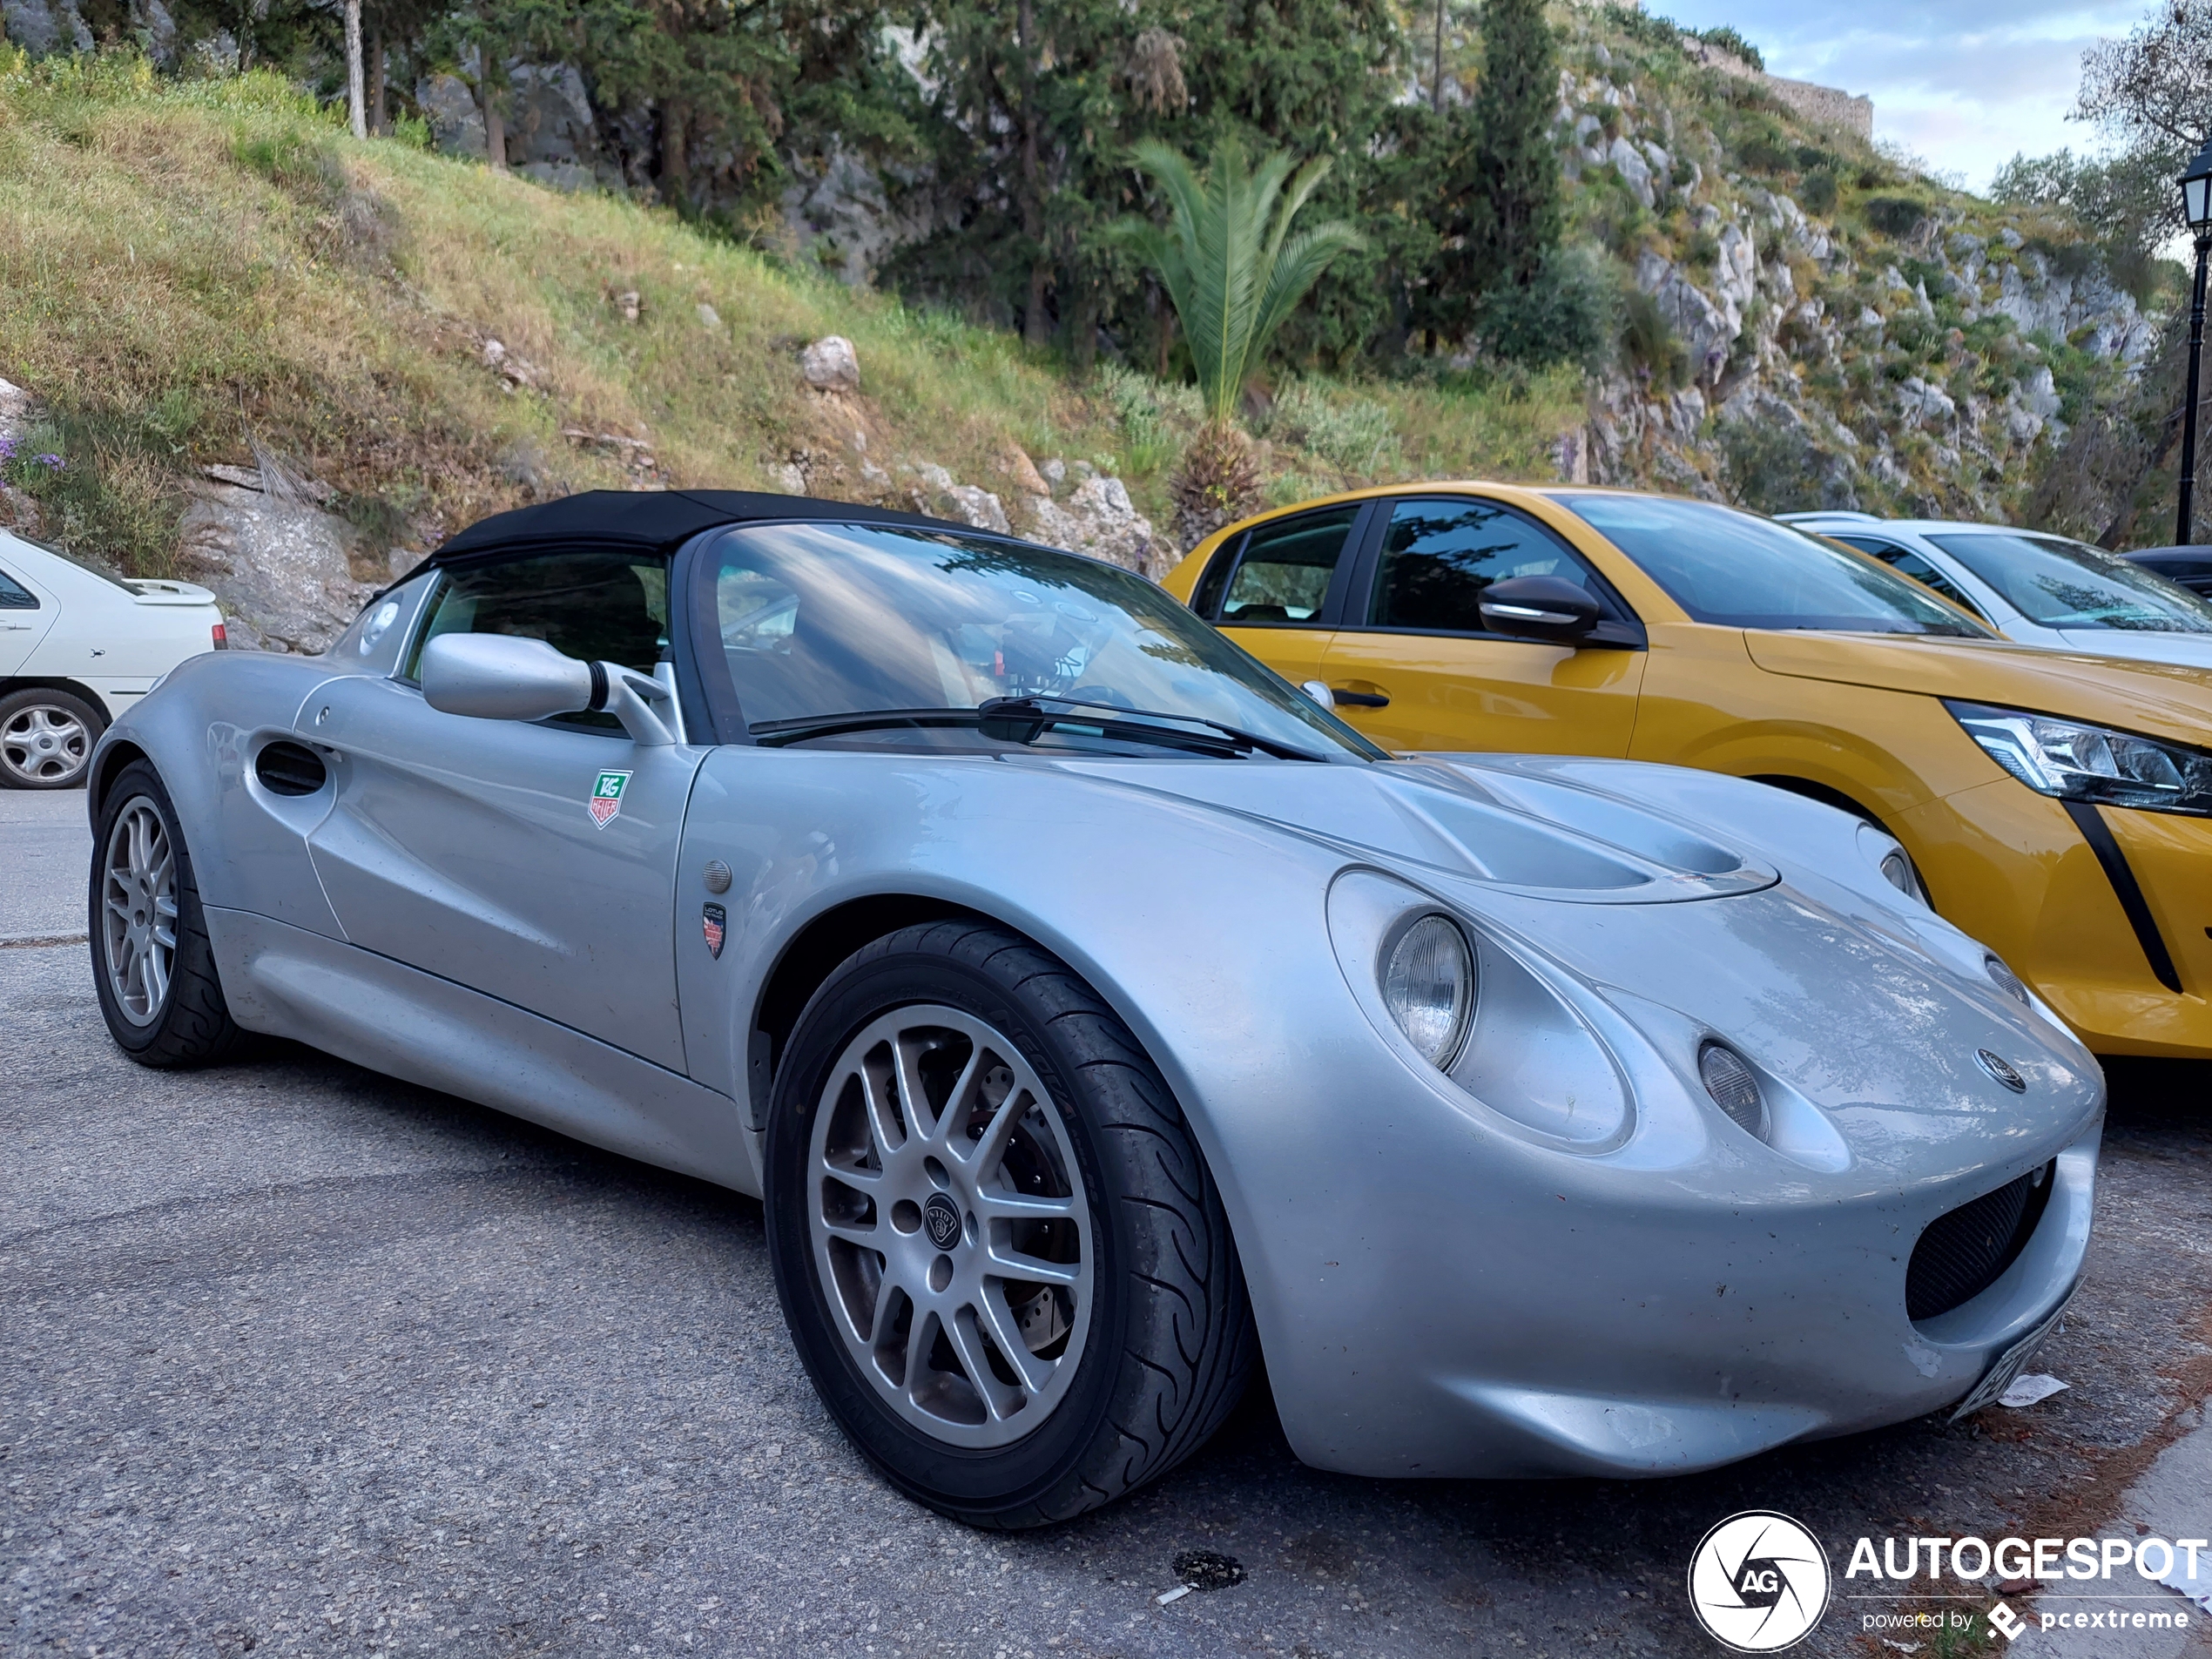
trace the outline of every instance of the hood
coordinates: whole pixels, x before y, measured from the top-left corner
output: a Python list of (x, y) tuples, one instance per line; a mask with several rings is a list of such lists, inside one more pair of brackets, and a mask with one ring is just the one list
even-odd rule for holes
[(2212, 635), (2112, 629), (2059, 631), (2072, 653), (2131, 662), (2153, 662), (2212, 669)]
[(1746, 631), (1748, 653), (1760, 668), (1771, 673), (2013, 707), (2107, 725), (2199, 745), (2212, 725), (2212, 668), (2032, 648), (2005, 642), (1912, 636)]
[(1780, 873), (1744, 843), (1735, 844), (1707, 828), (1600, 789), (1537, 776), (1486, 772), (1479, 779), (1457, 767), (1417, 761), (1350, 765), (1062, 760), (1051, 763), (1062, 770), (1202, 802), (1353, 848), (1368, 849), (1514, 892), (1568, 902), (1612, 904), (1676, 902), (1753, 892), (1776, 884)]

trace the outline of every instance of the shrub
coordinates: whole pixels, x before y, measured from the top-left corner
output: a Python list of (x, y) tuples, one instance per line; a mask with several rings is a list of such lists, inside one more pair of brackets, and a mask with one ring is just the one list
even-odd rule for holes
[(1594, 372), (1606, 367), (1620, 327), (1619, 281), (1614, 266), (1594, 250), (1579, 246), (1555, 246), (1546, 253), (1536, 280), (1524, 287), (1499, 288), (1484, 296), (1477, 312), (1476, 335), (1487, 350), (1503, 360), (1535, 368), (1571, 361)]
[(1764, 513), (1817, 510), (1831, 504), (1824, 459), (1802, 428), (1756, 420), (1742, 420), (1726, 427), (1722, 442), (1726, 474), (1732, 496), (1741, 504)]
[(1801, 206), (1810, 212), (1824, 215), (1832, 212), (1838, 199), (1838, 184), (1832, 167), (1824, 163), (1811, 169), (1804, 174), (1797, 194)]
[(1291, 384), (1276, 400), (1266, 423), (1266, 435), (1294, 444), (1352, 474), (1372, 476), (1393, 469), (1400, 459), (1399, 441), (1390, 411), (1380, 403), (1347, 395), (1332, 401), (1316, 384), (1302, 381)]
[(1868, 225), (1876, 231), (1892, 237), (1903, 237), (1910, 234), (1927, 214), (1929, 205), (1923, 198), (1907, 195), (1876, 195), (1867, 199), (1864, 205), (1864, 211)]
[(1656, 387), (1670, 390), (1688, 384), (1691, 370), (1689, 353), (1652, 295), (1637, 291), (1629, 293), (1623, 307), (1620, 340), (1622, 354), (1632, 367), (1647, 375)]
[(1763, 54), (1732, 26), (1721, 25), (1697, 31), (1696, 37), (1709, 44), (1731, 53), (1757, 71), (1764, 71)]

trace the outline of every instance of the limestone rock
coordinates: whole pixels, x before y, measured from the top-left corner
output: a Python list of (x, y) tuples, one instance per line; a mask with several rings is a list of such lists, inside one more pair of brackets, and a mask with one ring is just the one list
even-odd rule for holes
[(830, 334), (813, 341), (799, 354), (800, 374), (809, 385), (820, 390), (844, 393), (858, 392), (861, 381), (856, 353), (849, 339)]
[(346, 521), (303, 502), (287, 502), (239, 485), (211, 482), (199, 485), (179, 524), (180, 555), (190, 576), (218, 594), (235, 645), (308, 653), (320, 652), (342, 631), (373, 591), (385, 566), (363, 543), (360, 530)]
[(716, 308), (711, 304), (702, 301), (695, 307), (697, 319), (702, 327), (711, 332), (718, 332), (723, 325)]
[(1035, 539), (1110, 562), (1157, 580), (1172, 565), (1176, 550), (1156, 535), (1150, 522), (1137, 513), (1121, 479), (1107, 476), (1093, 476), (1078, 484), (1063, 504), (1046, 496), (1033, 496), (1028, 504)]
[(938, 493), (932, 504), (935, 516), (1002, 534), (1011, 533), (1008, 517), (998, 496), (974, 485), (951, 484)]

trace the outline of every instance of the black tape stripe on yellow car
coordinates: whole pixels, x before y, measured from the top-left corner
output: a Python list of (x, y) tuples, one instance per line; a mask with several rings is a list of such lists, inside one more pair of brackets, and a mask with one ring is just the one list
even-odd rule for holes
[(2168, 989), (2179, 995), (2182, 988), (2179, 975), (2141, 889), (2112, 832), (2093, 803), (2067, 799), (2061, 803), (2096, 856), (2132, 927), (2155, 978)]

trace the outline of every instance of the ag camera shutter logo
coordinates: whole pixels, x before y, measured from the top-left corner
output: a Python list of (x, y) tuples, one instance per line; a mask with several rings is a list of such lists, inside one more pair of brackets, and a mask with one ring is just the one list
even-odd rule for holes
[(1746, 1511), (1728, 1518), (1709, 1530), (1693, 1554), (1688, 1577), (1691, 1609), (1707, 1633), (1728, 1648), (1744, 1653), (1773, 1653), (1794, 1645), (1812, 1630), (1824, 1612), (1830, 1597), (1831, 1571), (1824, 1549), (1810, 1531), (1794, 1520), (1774, 1512)]

